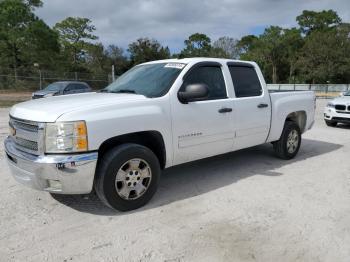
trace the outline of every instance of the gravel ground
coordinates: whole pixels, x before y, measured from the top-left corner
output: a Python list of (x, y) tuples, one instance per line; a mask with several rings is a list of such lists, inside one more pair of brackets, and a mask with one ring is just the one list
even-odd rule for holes
[(147, 206), (133, 212), (123, 213), (115, 212), (103, 206), (94, 195), (82, 196), (52, 196), (47, 193), (32, 190), (16, 183), (9, 173), (4, 157), (2, 142), (7, 133), (8, 109), (0, 109), (0, 261), (225, 261), (350, 261), (350, 127), (326, 127), (322, 119), (322, 111), (326, 101), (319, 99), (316, 123), (313, 129), (305, 134), (300, 152), (293, 161), (284, 161), (274, 158), (271, 145), (264, 145), (172, 168), (164, 172), (157, 194)]

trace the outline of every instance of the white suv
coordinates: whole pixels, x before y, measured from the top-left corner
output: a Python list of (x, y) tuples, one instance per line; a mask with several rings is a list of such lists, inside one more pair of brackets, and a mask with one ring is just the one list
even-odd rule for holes
[(346, 92), (345, 92), (343, 96), (334, 99), (329, 102), (328, 103), (325, 109), (324, 113), (324, 117), (325, 121), (328, 126), (335, 126), (339, 123), (346, 123), (350, 124), (350, 90)]

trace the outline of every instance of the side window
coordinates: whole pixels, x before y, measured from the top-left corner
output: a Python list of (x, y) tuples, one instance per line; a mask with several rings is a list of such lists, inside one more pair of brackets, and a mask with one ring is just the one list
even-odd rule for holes
[(181, 88), (180, 87), (180, 91), (184, 91), (186, 86), (190, 84), (206, 84), (209, 89), (209, 93), (208, 100), (218, 99), (222, 99), (227, 98), (226, 88), (225, 83), (222, 72), (221, 67), (217, 66), (202, 66), (194, 69), (187, 75)]
[(64, 94), (65, 93), (71, 92), (74, 88), (73, 84), (69, 84), (64, 90)]
[(78, 91), (84, 91), (86, 89), (85, 85), (79, 84), (75, 84), (75, 90)]
[(253, 67), (242, 66), (238, 66), (234, 65), (236, 66), (229, 66), (229, 70), (231, 75), (235, 91), (236, 97), (247, 97), (260, 96), (262, 93), (262, 88), (259, 79), (255, 70)]

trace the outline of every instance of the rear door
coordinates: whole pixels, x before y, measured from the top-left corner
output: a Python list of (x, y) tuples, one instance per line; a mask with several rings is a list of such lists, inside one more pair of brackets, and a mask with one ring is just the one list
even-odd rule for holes
[(181, 103), (176, 96), (172, 96), (172, 118), (174, 149), (174, 164), (178, 164), (202, 158), (227, 152), (232, 150), (234, 133), (233, 132), (232, 123), (233, 117), (232, 100), (228, 98), (228, 94), (221, 63), (213, 62), (203, 62), (194, 65), (184, 77), (182, 85), (178, 91), (183, 91), (188, 84), (206, 84), (209, 89), (209, 96), (206, 100), (191, 102), (185, 104)]
[(234, 122), (235, 136), (233, 149), (235, 150), (252, 146), (264, 143), (266, 141), (270, 128), (271, 110), (270, 97), (268, 92), (263, 87), (262, 83), (265, 85), (263, 78), (258, 76), (256, 70), (252, 64), (239, 62), (230, 62), (228, 65), (233, 84), (235, 95), (234, 102)]

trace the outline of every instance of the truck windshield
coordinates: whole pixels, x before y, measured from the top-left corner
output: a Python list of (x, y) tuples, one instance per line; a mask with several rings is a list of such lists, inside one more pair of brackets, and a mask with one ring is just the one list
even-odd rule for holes
[(103, 92), (120, 93), (132, 93), (139, 94), (143, 95), (147, 97), (159, 97), (165, 95), (169, 90), (172, 85), (182, 70), (185, 66), (185, 64), (177, 63), (157, 63), (153, 64), (149, 64), (139, 65), (134, 67), (125, 73), (121, 76), (114, 82), (101, 91)]
[(348, 91), (343, 95), (346, 96), (350, 96), (350, 91)]

